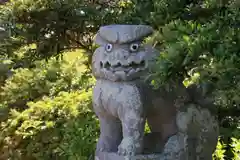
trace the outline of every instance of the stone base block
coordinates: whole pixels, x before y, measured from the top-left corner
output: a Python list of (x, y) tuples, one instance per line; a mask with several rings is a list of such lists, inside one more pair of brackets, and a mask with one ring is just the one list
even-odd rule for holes
[(146, 155), (129, 156), (121, 156), (115, 153), (101, 152), (99, 154), (98, 152), (95, 156), (95, 160), (164, 160), (161, 155), (152, 154)]

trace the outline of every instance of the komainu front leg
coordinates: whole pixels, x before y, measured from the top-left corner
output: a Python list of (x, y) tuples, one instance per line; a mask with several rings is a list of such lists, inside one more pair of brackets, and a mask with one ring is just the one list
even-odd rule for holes
[(100, 124), (100, 137), (97, 144), (97, 148), (96, 151), (99, 152), (117, 152), (117, 148), (120, 143), (122, 139), (121, 123), (120, 120), (116, 119), (115, 117), (105, 116), (99, 116)]
[(123, 155), (134, 155), (142, 153), (143, 149), (143, 141), (144, 131), (145, 121), (145, 117), (137, 111), (131, 110), (126, 112), (124, 116), (121, 117), (123, 133), (123, 139), (121, 143), (118, 148), (118, 154)]

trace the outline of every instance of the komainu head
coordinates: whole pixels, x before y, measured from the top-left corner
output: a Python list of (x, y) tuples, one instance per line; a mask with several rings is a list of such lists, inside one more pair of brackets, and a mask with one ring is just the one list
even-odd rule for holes
[(95, 43), (99, 45), (99, 48), (97, 48), (93, 55), (92, 62), (93, 75), (98, 79), (106, 79), (112, 81), (132, 81), (137, 79), (141, 76), (145, 74), (149, 66), (151, 60), (153, 60), (157, 52), (150, 46), (142, 44), (143, 40), (148, 36), (152, 34), (153, 30), (151, 27), (144, 25), (110, 25), (101, 27), (97, 34), (95, 39)]

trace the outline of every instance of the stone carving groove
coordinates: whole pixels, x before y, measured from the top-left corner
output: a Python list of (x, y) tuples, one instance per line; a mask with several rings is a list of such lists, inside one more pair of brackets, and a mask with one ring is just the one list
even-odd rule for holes
[[(211, 159), (211, 155), (215, 148), (217, 142), (218, 130), (218, 125), (212, 114), (207, 108), (203, 109), (201, 105), (194, 101), (191, 93), (180, 83), (173, 84), (174, 88), (171, 93), (161, 88), (154, 90), (141, 78), (148, 72), (148, 68), (153, 64), (158, 52), (151, 46), (141, 44), (143, 39), (151, 34), (153, 30), (150, 26), (142, 25), (111, 25), (101, 27), (96, 36), (95, 41), (99, 46), (94, 53), (92, 59), (92, 66), (93, 74), (97, 80), (93, 93), (93, 108), (100, 121), (100, 129), (101, 133), (96, 148), (95, 160), (106, 160), (137, 159), (142, 160), (146, 159), (177, 160), (193, 160), (202, 159), (206, 160)], [(144, 129), (146, 121), (151, 129), (151, 133), (144, 134)], [(178, 104), (179, 96), (183, 97), (182, 102)]]

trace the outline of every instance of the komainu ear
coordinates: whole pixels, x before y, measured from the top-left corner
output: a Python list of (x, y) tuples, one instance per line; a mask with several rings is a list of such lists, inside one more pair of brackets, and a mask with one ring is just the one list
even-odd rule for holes
[(99, 33), (99, 32), (95, 35), (94, 39), (94, 43), (96, 43), (98, 45), (103, 46), (107, 44), (108, 42), (101, 37)]

